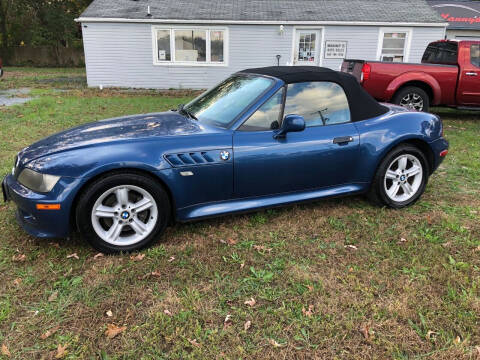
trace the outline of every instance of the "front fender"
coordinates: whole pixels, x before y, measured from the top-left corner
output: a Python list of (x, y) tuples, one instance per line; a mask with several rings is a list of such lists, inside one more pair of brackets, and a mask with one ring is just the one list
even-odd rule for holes
[(385, 92), (386, 100), (390, 101), (399, 88), (405, 84), (412, 81), (424, 83), (432, 89), (433, 95), (432, 104), (438, 104), (440, 100), (442, 95), (442, 91), (440, 85), (436, 79), (432, 76), (426, 73), (422, 72), (407, 72), (397, 77), (390, 82), (387, 87)]

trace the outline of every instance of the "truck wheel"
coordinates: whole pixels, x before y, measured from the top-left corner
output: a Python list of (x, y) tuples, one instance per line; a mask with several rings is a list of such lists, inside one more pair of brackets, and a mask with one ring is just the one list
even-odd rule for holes
[(429, 108), (429, 104), (430, 100), (428, 94), (422, 89), (418, 87), (413, 86), (409, 86), (399, 90), (394, 96), (393, 99), (393, 103), (404, 107), (411, 110), (427, 112)]

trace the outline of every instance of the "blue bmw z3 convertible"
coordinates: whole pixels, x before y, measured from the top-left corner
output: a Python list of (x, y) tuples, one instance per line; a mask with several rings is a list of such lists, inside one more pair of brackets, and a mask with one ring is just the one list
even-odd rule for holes
[(18, 221), (27, 232), (38, 237), (66, 237), (75, 229), (97, 249), (105, 253), (137, 250), (151, 244), (173, 219), (181, 222), (328, 197), (364, 193), (377, 203), (396, 208), (408, 206), (417, 200), (425, 190), (428, 178), (440, 164), (448, 150), (448, 142), (444, 139), (441, 120), (436, 115), (408, 111), (401, 107), (380, 104), (367, 94), (352, 76), (319, 67), (269, 67), (244, 70), (235, 74), (187, 104), (172, 111), (110, 119), (88, 124), (53, 135), (22, 150), (16, 158), (13, 170), (2, 182), (4, 198), (16, 202)]

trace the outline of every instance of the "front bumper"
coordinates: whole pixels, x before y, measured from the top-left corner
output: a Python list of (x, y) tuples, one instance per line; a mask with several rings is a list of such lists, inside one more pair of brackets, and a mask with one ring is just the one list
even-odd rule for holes
[[(37, 193), (29, 189), (18, 183), (14, 176), (10, 174), (5, 177), (2, 182), (2, 190), (4, 201), (13, 201), (17, 206), (17, 221), (25, 231), (33, 236), (43, 238), (61, 238), (68, 237), (71, 229), (70, 218), (70, 211), (74, 196), (74, 191), (72, 191), (81, 180), (73, 178), (62, 178), (51, 192), (47, 194), (43, 194)], [(37, 204), (60, 204), (60, 210), (37, 210)]]

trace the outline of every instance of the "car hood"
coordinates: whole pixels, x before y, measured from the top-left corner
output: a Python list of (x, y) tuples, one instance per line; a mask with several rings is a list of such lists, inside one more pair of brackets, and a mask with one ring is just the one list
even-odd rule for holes
[(131, 141), (155, 137), (172, 136), (183, 136), (187, 135), (212, 132), (213, 130), (191, 119), (173, 111), (168, 112), (147, 114), (113, 118), (87, 124), (58, 133), (41, 140), (27, 147), (20, 152), (18, 157), (22, 164), (24, 164), (41, 157), (69, 150), (90, 146), (103, 145), (110, 142)]

